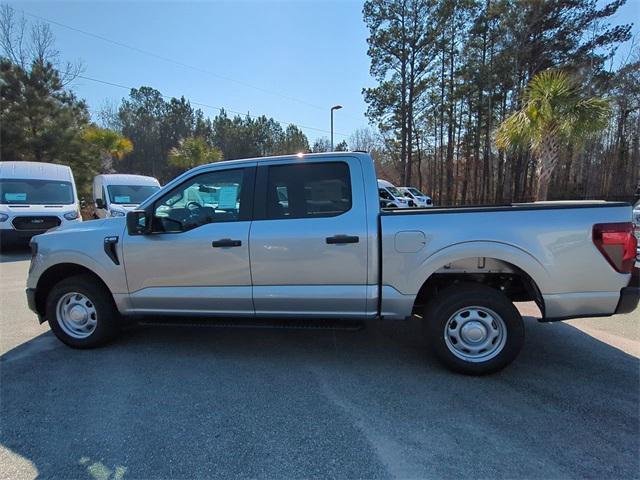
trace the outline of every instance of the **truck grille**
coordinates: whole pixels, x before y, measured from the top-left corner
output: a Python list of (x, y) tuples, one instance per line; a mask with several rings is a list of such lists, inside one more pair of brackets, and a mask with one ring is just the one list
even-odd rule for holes
[(13, 219), (12, 223), (16, 230), (34, 230), (43, 231), (60, 225), (61, 221), (58, 217), (54, 216), (18, 216)]

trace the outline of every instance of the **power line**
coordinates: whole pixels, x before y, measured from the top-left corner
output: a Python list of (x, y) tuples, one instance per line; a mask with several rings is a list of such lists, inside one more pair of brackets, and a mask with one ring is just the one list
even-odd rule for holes
[[(169, 63), (210, 75), (210, 76), (260, 91), (268, 94), (277, 96), (321, 110), (326, 110), (326, 108), (300, 99), (276, 92), (242, 81), (221, 75), (201, 67), (196, 66), (147, 50), (115, 40), (75, 27), (31, 13), (21, 9), (22, 14), (54, 25), (74, 31), (129, 50), (156, 58)], [(353, 116), (347, 115), (348, 117), (356, 119)]]
[[(201, 107), (220, 111), (221, 110), (255, 119), (257, 117), (267, 115), (252, 115), (248, 112), (242, 112), (234, 110), (221, 106), (216, 106), (200, 102), (188, 100), (190, 104)], [(86, 80), (111, 86), (129, 90), (136, 88), (113, 82), (98, 79), (79, 74), (77, 77)], [(299, 124), (292, 122), (282, 121), (271, 118), (278, 123), (285, 126), (292, 125), (305, 129), (330, 134), (330, 131), (314, 127)], [(166, 99), (176, 98), (178, 97), (163, 94), (160, 92), (161, 96)], [(343, 133), (334, 131), (334, 135), (339, 135), (346, 138), (349, 136)]]

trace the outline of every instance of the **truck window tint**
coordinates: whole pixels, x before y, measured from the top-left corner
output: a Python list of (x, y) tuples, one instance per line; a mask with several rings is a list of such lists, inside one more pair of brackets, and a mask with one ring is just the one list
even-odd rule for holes
[(328, 217), (339, 215), (351, 209), (352, 204), (350, 174), (348, 165), (343, 162), (327, 162), (325, 163), (316, 163), (276, 166), (269, 166), (267, 189), (267, 206), (266, 210), (268, 219)]
[(0, 204), (29, 205), (57, 205), (70, 204), (74, 203), (74, 196), (71, 182), (43, 180), (21, 179), (2, 179), (0, 182)]
[(240, 203), (243, 179), (244, 169), (237, 169), (212, 172), (199, 175), (185, 182), (168, 193), (155, 203), (153, 225), (154, 231), (165, 232), (181, 232), (190, 230), (209, 223), (237, 221), (240, 216)]

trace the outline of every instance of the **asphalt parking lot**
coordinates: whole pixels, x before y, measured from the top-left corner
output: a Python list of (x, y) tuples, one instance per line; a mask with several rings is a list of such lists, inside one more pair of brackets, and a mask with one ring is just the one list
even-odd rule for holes
[(27, 309), (24, 291), (29, 254), (16, 252), (0, 256), (0, 478), (200, 478), (204, 477), (309, 478), (491, 478), (638, 478), (640, 474), (640, 312), (618, 317), (543, 324), (527, 317), (526, 344), (517, 362), (499, 374), (481, 378), (460, 376), (444, 370), (425, 351), (416, 322), (373, 323), (360, 330), (312, 330), (146, 326), (129, 329), (115, 344), (98, 350), (76, 351), (63, 346)]

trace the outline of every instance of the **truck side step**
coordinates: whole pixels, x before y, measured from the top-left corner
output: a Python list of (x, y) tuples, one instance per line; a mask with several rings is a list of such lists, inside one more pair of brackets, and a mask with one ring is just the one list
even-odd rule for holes
[(137, 324), (147, 326), (182, 327), (234, 328), (239, 329), (277, 329), (300, 330), (328, 330), (351, 331), (358, 331), (364, 328), (364, 323), (360, 321), (355, 321), (328, 319), (257, 319), (227, 318), (223, 319), (201, 318), (187, 318), (180, 320), (164, 318), (156, 319), (145, 319), (138, 320)]

